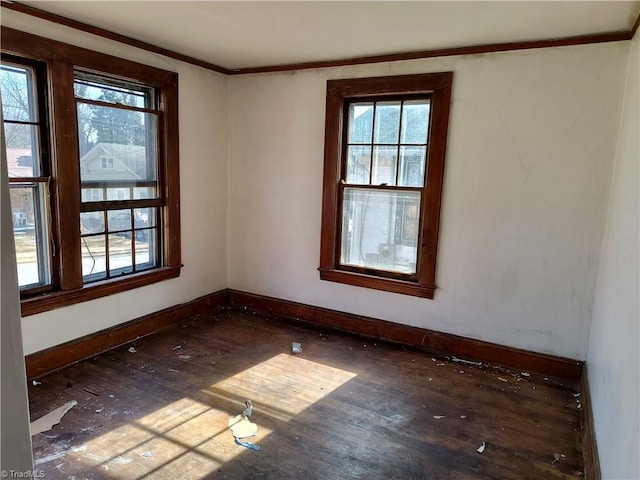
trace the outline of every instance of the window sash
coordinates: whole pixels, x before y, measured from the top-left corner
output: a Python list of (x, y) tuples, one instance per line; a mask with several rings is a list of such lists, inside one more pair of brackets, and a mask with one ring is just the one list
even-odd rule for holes
[[(328, 80), (327, 85), (327, 96), (325, 134), (325, 151), (320, 260), (319, 270), (321, 279), (363, 287), (433, 299), (435, 288), (435, 273), (439, 220), (448, 117), (451, 98), (452, 72), (443, 73), (337, 80)], [(399, 192), (421, 191), (418, 236), (416, 274), (406, 274), (377, 270), (366, 267), (341, 264), (341, 249), (344, 194), (346, 188), (358, 188)], [(348, 176), (346, 152), (349, 146), (362, 145), (376, 146), (372, 128), (372, 138), (357, 142), (350, 142), (348, 134), (349, 105), (367, 102), (384, 102), (406, 98), (408, 102), (417, 97), (429, 97), (429, 129), (426, 143), (424, 172), (416, 169), (401, 176), (399, 167), (395, 169), (395, 181), (389, 183), (408, 183), (408, 185), (371, 185), (372, 176)], [(401, 142), (401, 138), (393, 146), (402, 147), (415, 145), (410, 142)], [(414, 184), (422, 172), (425, 180), (419, 187)], [(379, 144), (391, 143), (385, 137)]]
[[(49, 189), (50, 182), (46, 142), (48, 138), (45, 103), (42, 87), (44, 83), (43, 66), (35, 62), (14, 57), (2, 60), (2, 68), (7, 84), (3, 85), (3, 107), (7, 107), (4, 101), (17, 103), (12, 107), (2, 109), (10, 112), (14, 109), (13, 115), (9, 113), (9, 119), (3, 119), (6, 133), (8, 126), (13, 126), (18, 137), (22, 134), (28, 138), (16, 139), (19, 143), (27, 141), (28, 145), (26, 149), (31, 155), (30, 165), (20, 165), (23, 156), (18, 157), (15, 168), (8, 168), (10, 174), (9, 183), (12, 200), (11, 205), (19, 286), (21, 295), (43, 292), (51, 288), (54, 278), (54, 263), (52, 258)], [(6, 140), (7, 160), (13, 157), (8, 151), (16, 148), (10, 138)], [(22, 82), (11, 75), (24, 76)]]

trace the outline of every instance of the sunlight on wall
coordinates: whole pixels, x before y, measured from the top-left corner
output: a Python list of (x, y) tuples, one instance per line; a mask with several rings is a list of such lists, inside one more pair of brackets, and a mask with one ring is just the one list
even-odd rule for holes
[(202, 390), (202, 398), (183, 398), (132, 421), (67, 452), (66, 456), (84, 463), (88, 472), (120, 479), (163, 478), (203, 478), (248, 450), (235, 444), (227, 420), (243, 411), (245, 399), (252, 399), (254, 412), (251, 419), (259, 428), (257, 436), (245, 440), (258, 444), (287, 422), (356, 376), (356, 374), (286, 354), (280, 354)]

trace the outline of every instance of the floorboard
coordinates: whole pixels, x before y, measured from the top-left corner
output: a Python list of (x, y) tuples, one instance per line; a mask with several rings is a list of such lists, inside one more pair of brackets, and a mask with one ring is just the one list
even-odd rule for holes
[[(563, 385), (549, 379), (488, 366), (467, 364), (357, 337), (239, 312), (219, 310), (58, 371), (29, 386), (32, 421), (73, 399), (79, 402), (49, 431), (33, 436), (35, 468), (44, 472), (46, 479), (301, 479), (580, 479), (583, 473), (579, 420), (580, 397), (576, 387)], [(230, 417), (241, 413), (248, 398), (254, 405), (251, 421), (258, 425), (258, 435), (244, 440), (260, 447), (259, 452), (236, 444), (227, 424)], [(302, 342), (303, 353), (291, 354), (291, 342)], [(484, 453), (475, 451), (484, 443)]]

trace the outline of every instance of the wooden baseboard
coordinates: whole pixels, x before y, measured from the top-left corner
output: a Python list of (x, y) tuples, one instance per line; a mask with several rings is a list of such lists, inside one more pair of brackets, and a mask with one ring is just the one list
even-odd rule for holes
[(584, 476), (585, 480), (601, 480), (601, 476), (593, 416), (593, 409), (591, 401), (587, 369), (586, 364), (582, 371), (581, 386), (582, 409), (581, 416), (581, 430), (583, 451), (584, 463)]
[(265, 296), (233, 290), (229, 290), (229, 301), (232, 308), (240, 308), (259, 313), (296, 320), (315, 325), (408, 345), (431, 353), (445, 355), (454, 355), (460, 358), (483, 362), (554, 378), (577, 386), (581, 381), (583, 362), (556, 356), (537, 353), (435, 331), (342, 312)]
[(25, 360), (28, 379), (34, 379), (144, 336), (152, 334), (195, 316), (220, 307), (229, 306), (341, 331), (398, 343), (438, 355), (454, 355), (460, 358), (477, 361), (542, 375), (577, 385), (583, 380), (583, 362), (561, 357), (537, 353), (459, 336), (382, 320), (245, 292), (225, 289), (199, 298), (187, 303), (171, 307), (27, 356)]
[(152, 334), (188, 319), (226, 305), (228, 301), (228, 291), (225, 289), (196, 299), (192, 301), (165, 309), (85, 336), (29, 355), (25, 359), (28, 380), (37, 378), (82, 360), (127, 343), (138, 338)]

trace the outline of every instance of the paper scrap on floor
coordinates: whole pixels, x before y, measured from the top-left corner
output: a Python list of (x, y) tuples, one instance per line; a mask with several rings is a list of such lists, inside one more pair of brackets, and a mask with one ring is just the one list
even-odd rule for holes
[(253, 436), (257, 435), (258, 428), (256, 424), (252, 423), (248, 418), (242, 415), (237, 415), (237, 416), (230, 418), (228, 423), (231, 430), (234, 436), (239, 439)]
[(36, 434), (51, 430), (53, 426), (58, 424), (66, 413), (73, 407), (77, 405), (77, 401), (73, 400), (52, 411), (40, 418), (30, 424), (31, 432), (32, 436)]

